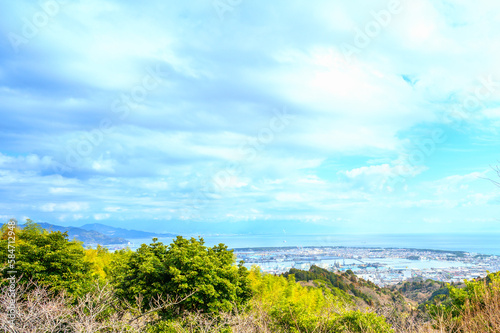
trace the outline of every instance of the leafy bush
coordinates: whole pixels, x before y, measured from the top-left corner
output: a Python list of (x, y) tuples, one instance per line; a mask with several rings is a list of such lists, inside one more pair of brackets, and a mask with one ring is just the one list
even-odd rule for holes
[[(168, 247), (156, 239), (149, 245), (144, 244), (134, 252), (121, 251), (113, 262), (110, 277), (116, 289), (117, 295), (132, 302), (139, 293), (146, 299), (169, 295), (182, 300), (174, 307), (174, 311), (169, 310), (168, 316), (180, 316), (185, 311), (199, 311), (209, 313), (216, 313), (222, 311), (230, 311), (233, 307), (244, 304), (251, 296), (248, 279), (248, 270), (241, 265), (235, 266), (233, 253), (222, 244), (209, 248), (205, 247), (203, 239), (197, 240), (193, 238), (189, 240), (179, 236)], [(146, 302), (144, 308), (150, 307)]]
[[(18, 276), (22, 276), (20, 283), (26, 283), (31, 280), (47, 286), (54, 290), (60, 291), (64, 290), (70, 294), (81, 295), (90, 289), (93, 282), (92, 271), (92, 264), (86, 260), (84, 248), (80, 242), (74, 241), (69, 241), (67, 233), (51, 232), (44, 230), (28, 219), (23, 229), (10, 230), (8, 224), (3, 225), (0, 231), (0, 262), (7, 263), (9, 258), (15, 256), (15, 268)], [(0, 277), (5, 278), (9, 277), (8, 271), (12, 269), (6, 265), (0, 269)], [(15, 253), (8, 245), (8, 238), (15, 233)]]

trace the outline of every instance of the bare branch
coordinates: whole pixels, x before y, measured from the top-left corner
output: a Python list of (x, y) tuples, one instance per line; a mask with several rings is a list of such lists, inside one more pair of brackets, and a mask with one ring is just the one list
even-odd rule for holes
[[(130, 320), (129, 319), (129, 324), (146, 315), (164, 309), (171, 307), (175, 305), (179, 304), (187, 299), (197, 292), (199, 290), (195, 290), (189, 294), (188, 295), (181, 299), (176, 298), (174, 301), (170, 301), (170, 296), (169, 298), (168, 296), (166, 300), (163, 300), (162, 295), (157, 295), (159, 296), (155, 299), (151, 299), (150, 304), (156, 305), (156, 306), (145, 312), (138, 315)], [(142, 297), (142, 295), (139, 296)]]

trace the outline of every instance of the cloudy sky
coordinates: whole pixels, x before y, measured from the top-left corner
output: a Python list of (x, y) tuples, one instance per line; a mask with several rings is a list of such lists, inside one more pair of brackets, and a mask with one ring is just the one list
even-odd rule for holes
[(269, 1), (230, 0), (176, 1), (59, 1), (0, 1), (0, 218), (5, 221), (12, 217), (74, 226), (96, 222), (137, 229), (199, 233), (286, 233), (500, 231), (500, 188), (487, 179), (500, 180), (494, 169), (500, 162), (500, 35), (500, 3), (496, 1), (314, 1), (283, 0)]

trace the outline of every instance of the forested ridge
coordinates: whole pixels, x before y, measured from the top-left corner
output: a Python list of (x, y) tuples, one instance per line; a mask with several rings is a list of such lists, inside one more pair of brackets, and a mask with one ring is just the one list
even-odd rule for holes
[(351, 271), (334, 273), (313, 265), (308, 271), (293, 269), (280, 276), (263, 273), (257, 266), (247, 270), (242, 262), (236, 263), (234, 253), (223, 244), (207, 248), (202, 238), (186, 239), (178, 235), (171, 244), (164, 244), (155, 239), (134, 251), (127, 249), (111, 252), (104, 247), (86, 248), (79, 241), (69, 240), (66, 233), (45, 230), (29, 219), (21, 230), (12, 219), (0, 229), (0, 251), (2, 295), (0, 302), (0, 321), (3, 332), (299, 332), (500, 332), (500, 273), (491, 273), (484, 279), (467, 281), (462, 285), (450, 285), (430, 280), (406, 282), (391, 288), (383, 288), (359, 278)]

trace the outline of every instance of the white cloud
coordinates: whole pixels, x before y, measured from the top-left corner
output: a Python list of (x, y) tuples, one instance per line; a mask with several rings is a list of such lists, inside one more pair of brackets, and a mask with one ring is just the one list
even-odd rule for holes
[(106, 213), (102, 213), (98, 214), (94, 214), (93, 216), (95, 220), (102, 220), (109, 219), (111, 215)]
[(105, 207), (104, 210), (108, 212), (117, 212), (125, 210), (121, 207)]
[(301, 202), (304, 200), (301, 194), (299, 193), (280, 193), (276, 195), (276, 200), (286, 202)]
[(454, 175), (446, 177), (435, 182), (432, 185), (435, 189), (436, 194), (439, 195), (461, 191), (465, 191), (469, 188), (470, 184), (485, 179), (487, 171), (482, 172), (473, 172), (468, 174), (462, 175)]
[(75, 212), (87, 210), (89, 209), (89, 204), (85, 202), (68, 202), (64, 203), (47, 203), (41, 206), (40, 209), (43, 212)]
[(102, 160), (98, 161), (94, 161), (92, 165), (92, 168), (97, 171), (100, 172), (105, 172), (112, 173), (115, 171), (113, 167), (113, 161), (111, 160)]
[[(144, 4), (93, 0), (65, 5), (63, 12), (18, 55), (7, 50), (0, 74), (0, 111), (5, 128), (0, 134), (0, 182), (2, 190), (1, 214), (17, 216), (28, 214), (48, 221), (56, 216), (66, 221), (107, 219), (111, 221), (145, 220), (172, 221), (177, 219), (215, 221), (230, 217), (230, 221), (285, 218), (335, 224), (353, 223), (355, 229), (379, 216), (394, 221), (423, 218), (447, 221), (472, 215), (496, 213), (482, 209), (496, 199), (478, 182), (486, 165), (497, 160), (497, 134), (485, 141), (481, 130), (498, 131), (500, 91), (482, 100), (484, 106), (462, 132), (454, 134), (419, 166), (409, 166), (404, 145), (421, 135), (421, 128), (444, 127), (440, 115), (475, 91), (480, 76), (487, 74), (499, 80), (499, 4), (459, 0), (452, 4), (425, 0), (403, 1), (401, 12), (348, 64), (340, 46), (354, 41), (357, 29), (373, 20), (372, 12), (387, 9), (387, 1), (372, 1), (363, 8), (353, 2), (320, 1), (313, 6), (301, 1), (247, 2), (233, 9), (222, 23), (212, 5), (205, 1), (169, 4), (157, 1)], [(267, 144), (257, 146), (255, 157), (242, 153), (241, 146), (254, 147), (282, 106), (294, 116), (283, 130), (276, 130)], [(18, 31), (20, 19), (29, 14), (24, 3), (12, 2), (0, 14), (0, 32)], [(141, 94), (144, 76), (157, 66), (162, 70), (161, 85), (133, 101), (132, 94)], [(66, 170), (60, 168), (84, 140), (92, 143), (92, 149)], [(89, 134), (95, 134), (104, 119), (113, 125), (109, 133), (89, 139)], [(233, 170), (215, 190), (209, 188), (220, 171)], [(406, 178), (406, 185), (386, 191), (392, 176)], [(204, 199), (193, 215), (185, 214), (200, 193)], [(445, 213), (457, 216), (443, 219)]]
[(66, 194), (74, 192), (74, 190), (70, 188), (58, 187), (50, 187), (49, 189), (49, 193), (54, 194)]
[(325, 181), (321, 180), (318, 176), (314, 175), (308, 175), (304, 178), (302, 178), (298, 180), (299, 183), (314, 184), (325, 184)]
[(346, 176), (348, 180), (352, 181), (356, 184), (366, 189), (375, 190), (386, 190), (393, 191), (395, 186), (402, 182), (418, 175), (427, 169), (425, 166), (414, 166), (403, 164), (391, 165), (386, 163), (384, 164), (365, 166), (353, 169), (352, 170), (340, 171), (339, 174)]
[(496, 119), (500, 118), (500, 108), (490, 108), (483, 110), (483, 114), (488, 118), (492, 119)]

